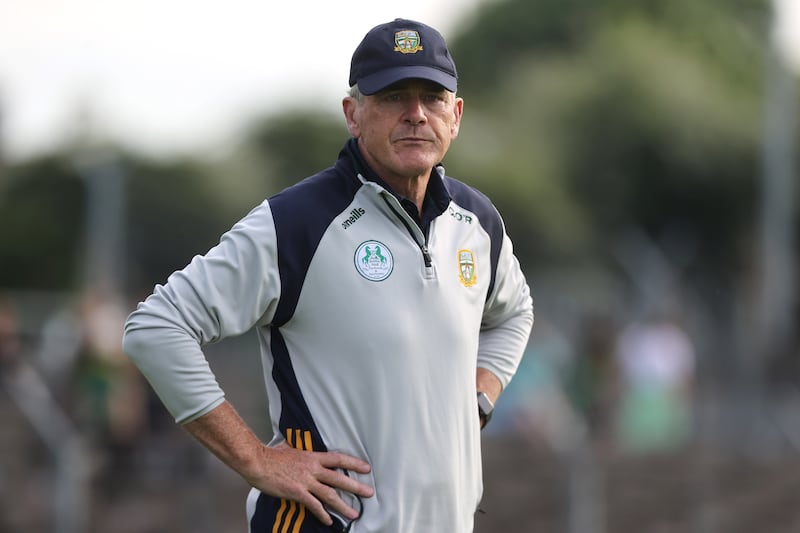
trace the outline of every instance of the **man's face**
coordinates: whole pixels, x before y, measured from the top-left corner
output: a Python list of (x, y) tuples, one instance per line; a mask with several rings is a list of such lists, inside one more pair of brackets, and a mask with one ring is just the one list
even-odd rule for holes
[(433, 166), (442, 161), (451, 143), (458, 133), (464, 101), (437, 84), (428, 81), (412, 79), (399, 82), (373, 95), (365, 96), (361, 102), (349, 97), (344, 99), (343, 106), (349, 131), (356, 138), (368, 164), (385, 180), (408, 179), (428, 174)]

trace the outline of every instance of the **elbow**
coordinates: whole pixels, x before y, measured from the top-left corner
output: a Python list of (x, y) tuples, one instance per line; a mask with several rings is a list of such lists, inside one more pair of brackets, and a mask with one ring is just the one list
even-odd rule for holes
[(148, 336), (141, 330), (129, 328), (129, 324), (126, 324), (122, 339), (122, 349), (126, 356), (135, 363), (140, 360), (143, 355), (147, 350), (147, 342)]

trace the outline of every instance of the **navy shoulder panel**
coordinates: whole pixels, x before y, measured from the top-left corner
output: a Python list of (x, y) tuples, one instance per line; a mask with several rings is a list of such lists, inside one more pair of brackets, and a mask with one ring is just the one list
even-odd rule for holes
[(337, 167), (331, 167), (301, 181), (270, 198), (269, 203), (272, 212), (277, 238), (277, 255), (281, 285), (281, 296), (272, 325), (280, 326), (286, 323), (293, 315), (310, 262), (324, 233), (333, 219), (349, 205), (360, 186), (360, 182), (337, 171)]
[(491, 269), (491, 275), (489, 288), (487, 295), (492, 294), (494, 287), (498, 262), (504, 234), (503, 223), (499, 213), (488, 197), (476, 189), (462, 182), (450, 177), (445, 177), (446, 186), (453, 201), (458, 205), (474, 213), (485, 231), (489, 234), (491, 243), (490, 251)]

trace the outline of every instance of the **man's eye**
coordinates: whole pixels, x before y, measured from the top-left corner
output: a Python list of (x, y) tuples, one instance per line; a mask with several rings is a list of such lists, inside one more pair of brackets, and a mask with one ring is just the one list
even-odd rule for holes
[(438, 94), (432, 94), (424, 97), (424, 101), (429, 105), (435, 105), (437, 106), (442, 105), (447, 101), (443, 95), (436, 93)]

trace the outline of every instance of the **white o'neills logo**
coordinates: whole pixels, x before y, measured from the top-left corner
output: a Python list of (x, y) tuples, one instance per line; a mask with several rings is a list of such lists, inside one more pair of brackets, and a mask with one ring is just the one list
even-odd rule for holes
[(356, 268), (361, 275), (368, 280), (377, 282), (382, 281), (388, 278), (392, 272), (393, 268), (393, 257), (391, 252), (386, 245), (378, 241), (370, 240), (362, 243), (357, 249), (354, 256), (354, 260)]

